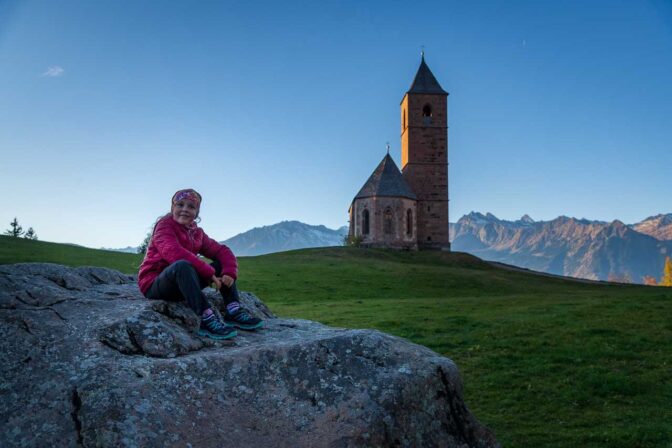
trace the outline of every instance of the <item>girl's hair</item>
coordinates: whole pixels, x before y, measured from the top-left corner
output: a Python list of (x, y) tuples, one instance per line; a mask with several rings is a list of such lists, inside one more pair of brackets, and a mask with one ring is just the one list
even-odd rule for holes
[[(161, 220), (169, 216), (173, 217), (172, 216), (172, 211), (163, 215), (162, 215), (157, 218), (152, 226), (152, 231), (148, 232), (145, 239), (139, 248), (138, 253), (146, 254), (148, 248), (151, 243), (156, 227)], [(201, 220), (200, 216), (197, 215), (194, 221), (197, 225)]]
[(154, 232), (160, 220), (171, 214), (170, 213), (159, 216), (151, 227), (151, 231), (147, 233), (145, 238), (141, 244), (138, 249), (138, 253), (141, 253), (145, 255), (153, 237)]

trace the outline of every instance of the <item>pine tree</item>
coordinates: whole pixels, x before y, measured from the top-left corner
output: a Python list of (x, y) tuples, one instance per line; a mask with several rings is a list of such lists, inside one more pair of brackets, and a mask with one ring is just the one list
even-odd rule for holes
[(12, 228), (7, 230), (4, 234), (10, 236), (14, 237), (18, 237), (22, 236), (24, 232), (22, 228), (19, 224), (17, 218), (15, 217), (13, 221), (9, 224)]
[(24, 238), (34, 240), (38, 240), (38, 236), (37, 235), (32, 227), (29, 227), (28, 231), (25, 233)]
[(146, 236), (145, 238), (139, 247), (138, 246), (137, 253), (140, 254), (145, 254), (148, 247), (151, 241), (152, 236), (154, 231), (150, 231)]
[(672, 287), (672, 259), (668, 256), (666, 259), (663, 272), (663, 276), (659, 284), (659, 285), (664, 286)]

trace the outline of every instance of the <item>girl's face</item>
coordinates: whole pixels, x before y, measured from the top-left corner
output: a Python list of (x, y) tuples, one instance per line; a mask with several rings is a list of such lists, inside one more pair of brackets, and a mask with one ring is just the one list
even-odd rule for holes
[(197, 216), (198, 210), (195, 203), (193, 201), (186, 199), (177, 201), (172, 207), (171, 212), (172, 216), (174, 220), (183, 225), (188, 226), (194, 221)]

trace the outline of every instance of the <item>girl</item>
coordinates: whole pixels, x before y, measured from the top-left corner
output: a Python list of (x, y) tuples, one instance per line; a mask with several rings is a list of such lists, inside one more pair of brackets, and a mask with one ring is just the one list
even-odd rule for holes
[[(201, 319), (199, 334), (214, 339), (227, 339), (238, 335), (234, 327), (246, 330), (253, 330), (263, 326), (263, 321), (250, 315), (239, 303), (239, 296), (235, 282), (237, 277), (237, 261), (230, 249), (208, 237), (196, 224), (202, 198), (194, 189), (185, 189), (174, 193), (171, 203), (171, 211), (157, 221), (138, 275), (138, 284), (143, 294), (149, 299), (174, 300), (186, 300), (188, 304)], [(223, 297), (226, 308), (223, 323), (208, 302), (201, 290), (213, 282)], [(209, 265), (196, 255), (201, 254), (215, 261)]]

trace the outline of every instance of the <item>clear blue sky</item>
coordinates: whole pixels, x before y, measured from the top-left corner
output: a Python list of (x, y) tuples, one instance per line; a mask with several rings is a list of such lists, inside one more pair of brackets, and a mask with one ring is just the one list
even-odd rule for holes
[(672, 1), (510, 1), (484, 2), (438, 1), (392, 2), (331, 1), (280, 2), (62, 1), (0, 0), (0, 185), (7, 196), (0, 210), (0, 229), (4, 230), (15, 215), (25, 227), (33, 226), (42, 240), (111, 247), (138, 245), (157, 216), (167, 211), (173, 191), (190, 186), (203, 193), (202, 227), (219, 240), (254, 227), (294, 219), (335, 228), (347, 224), (347, 210), (352, 199), (384, 155), (387, 140), (395, 160), (400, 163), (399, 104), (419, 65), (421, 44), (425, 46), (427, 63), (449, 95), (449, 174), (451, 222), (473, 210), (492, 213), (501, 218), (516, 219), (526, 213), (541, 221), (564, 215), (631, 223), (660, 212), (672, 212), (670, 172), (672, 163)]

